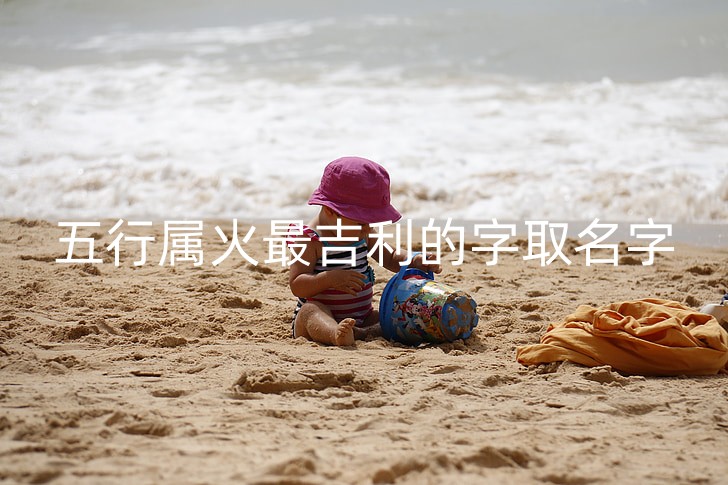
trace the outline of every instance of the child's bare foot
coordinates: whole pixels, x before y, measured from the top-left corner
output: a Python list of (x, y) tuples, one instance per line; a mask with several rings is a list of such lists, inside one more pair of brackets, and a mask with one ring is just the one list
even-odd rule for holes
[(334, 341), (335, 345), (340, 346), (350, 346), (354, 345), (354, 327), (357, 321), (351, 318), (347, 318), (339, 322), (334, 336)]

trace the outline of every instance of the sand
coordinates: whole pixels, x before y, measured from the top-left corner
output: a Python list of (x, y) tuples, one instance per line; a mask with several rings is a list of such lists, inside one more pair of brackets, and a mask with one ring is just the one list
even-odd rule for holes
[[(728, 250), (676, 245), (675, 252), (658, 256), (654, 266), (645, 267), (625, 253), (620, 266), (585, 266), (583, 255), (568, 254), (575, 264), (544, 267), (517, 254), (501, 255), (498, 266), (485, 266), (486, 256), (468, 252), (464, 266), (454, 268), (448, 255), (440, 280), (470, 293), (479, 303), (480, 325), (466, 342), (412, 349), (377, 339), (357, 342), (356, 349), (327, 347), (290, 337), (290, 318), (294, 305), (284, 269), (271, 265), (251, 266), (236, 253), (216, 268), (210, 262), (227, 249), (213, 230), (216, 223), (229, 232), (230, 221), (205, 221), (205, 261), (200, 268), (189, 262), (158, 266), (162, 246), (151, 245), (147, 265), (132, 268), (133, 253), (125, 254), (118, 269), (108, 253), (97, 251), (104, 264), (60, 264), (54, 260), (65, 255), (67, 230), (47, 221), (0, 220), (1, 279), (0, 296), (0, 480), (23, 483), (278, 483), (301, 484), (330, 483), (726, 483), (728, 479), (728, 376), (657, 378), (621, 375), (607, 368), (587, 368), (568, 363), (526, 368), (515, 362), (516, 346), (537, 342), (550, 321), (558, 321), (582, 303), (597, 305), (645, 297), (673, 299), (695, 307), (717, 300), (728, 287)], [(257, 259), (265, 259), (268, 246), (256, 236), (246, 248)], [(114, 221), (105, 221), (97, 231), (97, 248), (113, 239), (106, 232)], [(391, 273), (377, 267), (376, 301)], [(161, 222), (150, 228), (136, 228), (136, 234), (162, 236)]]

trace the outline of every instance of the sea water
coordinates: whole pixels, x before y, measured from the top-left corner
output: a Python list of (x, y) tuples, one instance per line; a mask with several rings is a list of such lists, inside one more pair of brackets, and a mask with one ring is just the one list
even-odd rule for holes
[(327, 162), (344, 155), (366, 156), (384, 165), (391, 173), (393, 203), (410, 218), (601, 220), (727, 223), (728, 215), (728, 2), (699, 0), (369, 1), (365, 2), (274, 0), (262, 2), (226, 0), (194, 1), (0, 0), (0, 216), (88, 220), (103, 218), (305, 218), (312, 213), (306, 202)]

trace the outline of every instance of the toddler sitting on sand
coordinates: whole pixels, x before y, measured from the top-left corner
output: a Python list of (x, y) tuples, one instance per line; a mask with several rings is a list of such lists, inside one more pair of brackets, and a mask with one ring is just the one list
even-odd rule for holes
[[(319, 213), (308, 224), (289, 231), (289, 243), (300, 243), (306, 245), (301, 254), (302, 261), (295, 261), (290, 268), (289, 283), (292, 293), (299, 298), (292, 324), (294, 337), (301, 336), (322, 343), (341, 346), (354, 345), (354, 340), (380, 334), (379, 314), (372, 304), (374, 273), (368, 262), (368, 251), (372, 244), (369, 224), (399, 220), (402, 215), (390, 204), (390, 180), (387, 171), (377, 163), (358, 157), (344, 157), (331, 162), (325, 169), (319, 186), (310, 197), (308, 205), (321, 205)], [(382, 264), (388, 270), (396, 272), (401, 268), (399, 263), (407, 260), (406, 255), (396, 253), (384, 246)], [(441, 266), (436, 264), (424, 264), (421, 255), (416, 255), (409, 267), (441, 273)], [(356, 239), (356, 242), (338, 242), (327, 240), (336, 237)], [(358, 227), (344, 230), (338, 232), (329, 227), (338, 225)], [(327, 249), (324, 259), (324, 247), (342, 247), (342, 251)], [(352, 246), (356, 252), (352, 259)]]

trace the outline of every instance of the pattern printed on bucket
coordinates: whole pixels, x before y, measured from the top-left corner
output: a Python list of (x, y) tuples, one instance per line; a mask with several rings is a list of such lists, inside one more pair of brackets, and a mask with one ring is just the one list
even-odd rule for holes
[(380, 321), (384, 338), (410, 345), (418, 345), (424, 343), (441, 343), (468, 338), (478, 322), (477, 304), (467, 293), (444, 284), (435, 282), (433, 274), (405, 267), (386, 284), (380, 303)]

